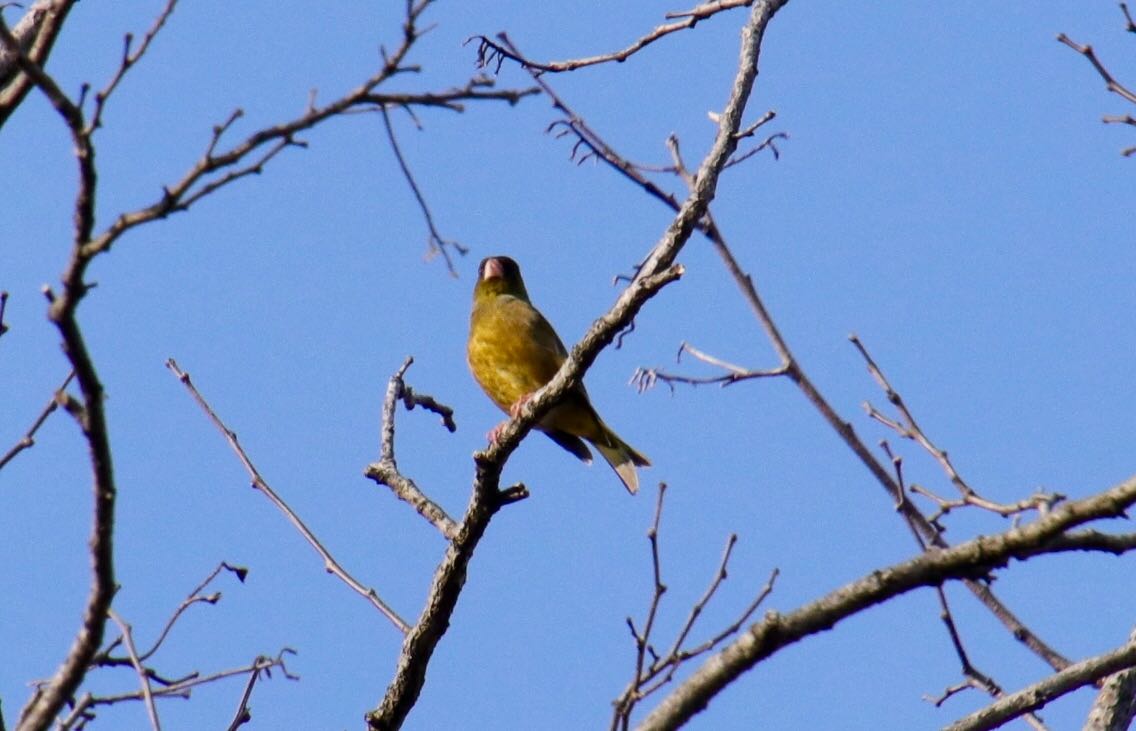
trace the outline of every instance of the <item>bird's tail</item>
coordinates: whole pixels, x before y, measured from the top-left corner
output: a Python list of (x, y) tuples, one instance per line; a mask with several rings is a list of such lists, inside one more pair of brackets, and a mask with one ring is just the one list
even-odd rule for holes
[(608, 428), (605, 428), (606, 443), (592, 442), (598, 451), (611, 466), (630, 493), (635, 494), (638, 489), (638, 483), (637, 466), (650, 466), (650, 461), (643, 455), (630, 446)]

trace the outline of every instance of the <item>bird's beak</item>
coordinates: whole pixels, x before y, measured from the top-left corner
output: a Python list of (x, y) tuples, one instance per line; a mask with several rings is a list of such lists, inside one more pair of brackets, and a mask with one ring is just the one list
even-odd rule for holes
[(500, 260), (493, 258), (486, 260), (481, 280), (486, 281), (495, 278), (503, 278), (505, 275), (504, 268)]

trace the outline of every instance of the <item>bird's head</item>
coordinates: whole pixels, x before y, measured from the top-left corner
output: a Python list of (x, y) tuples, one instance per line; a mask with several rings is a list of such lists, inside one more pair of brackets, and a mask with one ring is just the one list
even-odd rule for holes
[(527, 301), (529, 300), (518, 264), (511, 258), (503, 256), (486, 257), (480, 264), (478, 271), (478, 278), (474, 291), (474, 302), (500, 295), (509, 295)]

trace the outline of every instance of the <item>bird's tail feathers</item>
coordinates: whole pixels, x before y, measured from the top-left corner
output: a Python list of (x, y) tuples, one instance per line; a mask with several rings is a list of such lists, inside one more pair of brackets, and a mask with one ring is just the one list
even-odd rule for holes
[(636, 466), (650, 466), (649, 460), (624, 442), (608, 429), (609, 444), (593, 443), (596, 448), (613, 469), (631, 494), (636, 494), (638, 490), (638, 478)]

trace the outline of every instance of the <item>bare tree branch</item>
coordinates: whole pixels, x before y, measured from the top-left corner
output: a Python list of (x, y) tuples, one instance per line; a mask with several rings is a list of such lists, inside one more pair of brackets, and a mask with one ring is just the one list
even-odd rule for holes
[(269, 486), (240, 445), (236, 433), (227, 427), (192, 383), (189, 374), (183, 371), (173, 359), (169, 359), (166, 365), (183, 384), (213, 424), (223, 435), (249, 474), (253, 487), (267, 497), (312, 547), (324, 562), (325, 570), (337, 577), (366, 600), (389, 620), (404, 635), (410, 627), (378, 594), (373, 588), (366, 587), (344, 569), (289, 505)]
[[(42, 91), (66, 123), (74, 142), (79, 170), (79, 182), (75, 200), (75, 230), (72, 254), (64, 274), (62, 292), (45, 291), (50, 303), (49, 314), (63, 336), (65, 351), (73, 366), (84, 400), (67, 402), (68, 410), (77, 418), (90, 445), (95, 476), (95, 526), (91, 546), (94, 579), (81, 630), (56, 677), (41, 687), (21, 715), (20, 729), (45, 728), (66, 701), (72, 697), (101, 641), (114, 588), (112, 543), (115, 489), (103, 404), (103, 392), (76, 318), (77, 307), (90, 287), (83, 279), (92, 259), (109, 250), (120, 236), (133, 228), (189, 208), (200, 199), (241, 178), (260, 172), (266, 163), (289, 146), (304, 146), (295, 136), (331, 118), (354, 110), (416, 105), (441, 107), (461, 112), (463, 101), (492, 100), (514, 103), (536, 90), (491, 90), (492, 82), (483, 78), (472, 79), (465, 87), (439, 93), (377, 93), (376, 88), (392, 77), (419, 70), (404, 61), (421, 32), (416, 23), (432, 0), (407, 0), (402, 42), (392, 55), (383, 52), (383, 66), (356, 89), (322, 108), (312, 101), (305, 115), (261, 130), (224, 149), (220, 140), (241, 115), (239, 110), (215, 129), (204, 154), (178, 182), (163, 189), (160, 199), (150, 205), (118, 216), (105, 230), (95, 236), (94, 204), (97, 181), (93, 135), (101, 120), (105, 104), (129, 69), (140, 59), (174, 8), (174, 0), (169, 0), (137, 50), (132, 50), (132, 38), (127, 36), (119, 69), (96, 97), (89, 121), (83, 112), (87, 86), (75, 102), (64, 93), (35, 57), (25, 52), (0, 19), (0, 47), (9, 54), (15, 67)], [(278, 507), (325, 560), (325, 566), (365, 597), (404, 633), (409, 627), (370, 589), (366, 589), (343, 570), (287, 505), (267, 485), (241, 449), (234, 434), (225, 427), (193, 389), (187, 375), (172, 367), (228, 439), (252, 476), (254, 485)], [(497, 507), (522, 495), (514, 489), (494, 493)], [(82, 709), (71, 715), (73, 722), (85, 723)], [(416, 402), (428, 408), (437, 404), (422, 398)], [(413, 395), (405, 394), (408, 407)]]
[[(743, 271), (708, 210), (697, 226), (710, 240), (781, 360), (781, 365), (774, 369), (748, 370), (724, 362), (719, 364), (732, 372), (721, 382), (726, 385), (742, 371), (756, 378), (787, 374), (817, 410), (890, 495), (896, 508), (904, 517), (923, 547), (931, 544), (942, 549), (948, 545), (941, 535), (941, 527), (927, 519), (917, 508), (906, 500), (903, 485), (892, 478), (858, 436), (850, 423), (842, 419), (816, 387), (796, 359), (757, 291), (751, 276)], [(1057, 671), (1068, 665), (1069, 661), (1053, 649), (1017, 618), (984, 582), (965, 580), (966, 585), (1015, 637)], [(638, 170), (607, 145), (579, 119), (571, 115), (571, 127), (592, 152), (662, 202), (673, 206), (673, 198), (639, 174)], [(642, 392), (659, 380), (666, 382), (698, 382), (698, 379), (685, 379), (651, 369), (639, 368), (631, 380)], [(675, 173), (692, 189), (698, 176), (688, 170), (680, 154), (678, 140), (672, 135), (667, 141), (674, 163), (669, 171)], [(750, 127), (755, 129), (772, 117), (770, 112)], [(559, 99), (553, 96), (557, 108), (571, 114)], [(546, 84), (538, 78), (538, 82), (552, 95)]]
[[(25, 53), (0, 16), (0, 46), (10, 54), (21, 72), (44, 93), (65, 122), (73, 140), (79, 171), (79, 183), (74, 206), (74, 236), (71, 256), (63, 277), (63, 290), (58, 297), (49, 289), (45, 291), (49, 301), (49, 317), (62, 336), (64, 352), (71, 364), (82, 394), (82, 403), (68, 401), (69, 411), (78, 423), (88, 444), (93, 474), (94, 509), (92, 534), (89, 543), (92, 566), (92, 578), (81, 626), (63, 662), (52, 679), (39, 688), (21, 711), (18, 729), (42, 729), (48, 726), (62, 707), (74, 695), (102, 641), (108, 612), (117, 587), (114, 576), (113, 539), (116, 492), (109, 438), (104, 409), (104, 391), (78, 322), (76, 312), (89, 287), (84, 281), (84, 274), (94, 252), (84, 251), (94, 227), (94, 199), (97, 176), (92, 138), (93, 128), (85, 123), (81, 105), (71, 101), (50, 76), (45, 73), (39, 60)], [(137, 59), (145, 50), (144, 46), (133, 58)], [(161, 27), (167, 9), (156, 27)]]
[(646, 657), (649, 651), (653, 659), (652, 664), (658, 660), (650, 641), (655, 620), (662, 597), (667, 590), (667, 586), (662, 582), (658, 543), (658, 533), (663, 507), (666, 488), (666, 483), (659, 483), (654, 519), (647, 533), (652, 561), (653, 591), (641, 633), (636, 629), (633, 619), (628, 616), (627, 623), (636, 645), (635, 668), (632, 682), (615, 703), (611, 727), (612, 731), (618, 728), (627, 729), (631, 713), (640, 697), (639, 692), (644, 673)]
[[(1098, 58), (1092, 46), (1079, 44), (1070, 39), (1066, 34), (1060, 33), (1057, 37), (1058, 41), (1066, 45), (1086, 58), (1105, 82), (1107, 90), (1119, 96), (1130, 103), (1136, 104), (1136, 92), (1130, 89), (1120, 82)], [(1130, 115), (1106, 115), (1101, 120), (1107, 124), (1125, 124), (1131, 126), (1136, 126), (1136, 119)], [(1136, 24), (1133, 20), (1126, 3), (1122, 2), (1118, 4), (1126, 21), (1126, 30), (1131, 33), (1136, 33)], [(1136, 145), (1122, 150), (1122, 155), (1127, 156), (1136, 155)]]
[[(1127, 731), (1136, 717), (1136, 669), (1130, 668), (1107, 677), (1094, 702), (1082, 731)], [(1136, 644), (1136, 630), (1129, 635), (1129, 646)], [(1130, 27), (1133, 24), (1129, 18)], [(1127, 7), (1125, 13), (1127, 17)]]
[[(497, 38), (509, 52), (510, 56), (518, 59), (553, 104), (554, 108), (565, 116), (549, 125), (547, 132), (556, 132), (557, 137), (571, 135), (577, 139), (569, 158), (580, 164), (591, 158), (601, 160), (676, 213), (680, 212), (681, 204), (676, 196), (662, 188), (644, 174), (648, 167), (634, 164), (619, 154), (578, 114), (557, 93), (538, 71), (530, 67), (518, 49), (505, 34), (501, 33)], [(703, 218), (696, 223), (696, 228), (710, 238), (720, 236), (707, 210)], [(479, 53), (479, 63), (484, 66), (492, 62), (484, 55)], [(684, 178), (691, 189), (695, 175), (688, 173)], [(655, 168), (654, 172), (675, 172), (675, 168)], [(767, 121), (775, 117), (775, 113), (767, 112), (761, 119)], [(715, 113), (715, 124), (721, 124), (721, 115)], [(730, 166), (731, 158), (723, 165), (723, 169)]]
[(490, 520), (510, 492), (499, 490), (499, 481), (505, 462), (531, 428), (577, 382), (599, 354), (632, 321), (640, 308), (664, 286), (680, 277), (684, 269), (673, 261), (690, 237), (713, 199), (719, 174), (737, 146), (737, 134), (756, 75), (761, 38), (767, 23), (787, 0), (756, 3), (751, 18), (743, 30), (739, 69), (712, 147), (700, 167), (695, 186), (661, 240), (656, 244), (632, 281), (605, 315), (596, 320), (581, 340), (573, 348), (557, 374), (525, 403), (515, 416), (506, 422), (495, 443), (475, 455), (476, 473), (472, 498), (458, 533), (436, 573), (422, 615), (405, 640), (393, 680), (378, 708), (366, 715), (370, 728), (386, 731), (400, 728), (421, 690), (430, 656), (447, 627), (465, 576), (467, 565)]
[[(720, 236), (710, 240), (776, 351), (789, 371), (789, 376), (808, 400), (885, 490), (900, 513), (924, 545), (942, 549), (949, 545), (942, 536), (942, 530), (934, 525), (909, 501), (904, 498), (904, 491), (862, 441), (851, 424), (843, 419), (829, 403), (796, 359), (757, 291), (752, 278), (744, 273), (726, 242)], [(991, 590), (987, 583), (967, 578), (963, 583), (1002, 623), (1012, 635), (1057, 671), (1070, 664), (1067, 659), (1052, 648), (1018, 618)]]
[[(732, 624), (695, 647), (685, 647), (686, 640), (702, 612), (727, 576), (727, 565), (738, 536), (731, 534), (728, 538), (721, 560), (710, 584), (703, 594), (693, 605), (685, 622), (677, 634), (669, 650), (661, 655), (656, 651), (651, 637), (661, 600), (667, 589), (666, 585), (662, 582), (658, 540), (659, 526), (666, 484), (660, 483), (654, 521), (648, 533), (651, 550), (653, 578), (653, 592), (642, 632), (638, 631), (632, 618), (628, 617), (627, 622), (636, 646), (635, 670), (632, 679), (614, 702), (610, 731), (629, 729), (632, 714), (637, 704), (671, 682), (682, 665), (714, 649), (721, 643), (738, 632), (765, 599), (770, 595), (779, 572), (775, 568), (761, 591)], [(646, 657), (649, 653), (651, 660), (647, 664)]]
[[(159, 650), (182, 615), (192, 606), (199, 603), (216, 604), (221, 598), (221, 591), (206, 595), (200, 593), (224, 570), (234, 574), (242, 584), (249, 571), (245, 568), (231, 565), (223, 561), (197, 586), (193, 589), (172, 614), (150, 648), (137, 656), (142, 661), (147, 661)], [(111, 657), (110, 652), (118, 645), (117, 640), (97, 654), (93, 661), (94, 665), (107, 666), (129, 664), (129, 659)]]
[(165, 5), (144, 35), (142, 41), (135, 50), (133, 47), (133, 35), (128, 33), (124, 38), (122, 55), (119, 66), (116, 72), (103, 88), (95, 94), (93, 111), (90, 118), (88, 134), (101, 126), (102, 117), (107, 102), (129, 70), (144, 56), (153, 40), (162, 29), (176, 7), (177, 0), (166, 0)]
[[(433, 0), (407, 1), (401, 43), (392, 54), (383, 53), (383, 62), (378, 71), (348, 94), (321, 108), (312, 103), (304, 114), (288, 122), (267, 127), (222, 150), (220, 139), (240, 115), (235, 112), (225, 124), (217, 126), (204, 154), (179, 181), (163, 189), (161, 196), (152, 204), (118, 216), (105, 230), (95, 236), (95, 196), (98, 178), (93, 138), (107, 100), (129, 69), (141, 58), (173, 9), (175, 0), (169, 0), (136, 50), (132, 50), (132, 37), (127, 36), (119, 68), (96, 98), (90, 120), (82, 111), (89, 86), (84, 86), (77, 100), (72, 100), (42, 67), (43, 57), (27, 52), (0, 17), (0, 47), (15, 68), (44, 94), (62, 118), (73, 140), (79, 176), (74, 206), (74, 231), (71, 255), (63, 275), (61, 293), (46, 289), (50, 319), (61, 333), (65, 353), (73, 367), (83, 400), (69, 400), (66, 405), (81, 427), (89, 445), (94, 478), (95, 511), (91, 548), (93, 577), (82, 624), (70, 651), (52, 681), (40, 687), (21, 713), (20, 729), (44, 729), (76, 690), (101, 642), (115, 587), (112, 544), (116, 490), (103, 403), (103, 389), (77, 320), (77, 308), (91, 286), (84, 279), (91, 260), (110, 249), (120, 236), (135, 227), (183, 211), (202, 198), (240, 178), (260, 172), (265, 164), (287, 147), (304, 145), (295, 135), (341, 114), (382, 104), (439, 106), (460, 111), (462, 100), (501, 100), (514, 103), (533, 90), (486, 90), (489, 81), (474, 78), (465, 87), (440, 93), (416, 94), (402, 92), (383, 97), (376, 89), (392, 77), (419, 70), (405, 61), (421, 32), (416, 23)], [(406, 626), (391, 613), (392, 621), (403, 630)], [(371, 602), (380, 607), (381, 601), (374, 595)], [(48, 44), (54, 35), (42, 34)]]
[(500, 45), (483, 36), (475, 36), (466, 40), (479, 40), (478, 54), (486, 65), (496, 64), (499, 69), (502, 62), (507, 59), (520, 63), (525, 68), (533, 71), (558, 73), (609, 62), (623, 62), (642, 49), (669, 34), (694, 27), (698, 22), (721, 12), (739, 7), (752, 5), (754, 0), (714, 0), (699, 5), (687, 11), (666, 13), (666, 19), (680, 18), (676, 21), (660, 25), (622, 50), (584, 58), (542, 63), (529, 60), (522, 57), (507, 45)]
[(673, 393), (675, 384), (685, 384), (695, 386), (709, 384), (715, 384), (725, 387), (746, 380), (775, 377), (787, 375), (789, 369), (785, 366), (762, 370), (747, 369), (703, 352), (684, 341), (680, 345), (675, 362), (681, 362), (682, 354), (689, 353), (698, 360), (726, 371), (725, 375), (706, 377), (697, 377), (672, 374), (657, 368), (637, 368), (629, 382), (634, 385), (640, 394), (652, 388), (659, 382), (665, 383)]
[(281, 660), (278, 664), (263, 664), (263, 661), (268, 659), (261, 656), (253, 666), (240, 699), (233, 719), (228, 727), (228, 731), (235, 731), (241, 726), (250, 721), (252, 717), (249, 701), (253, 690), (261, 675), (271, 677), (272, 668), (278, 666), (286, 677), (290, 679), (299, 679), (289, 673)]
[(18, 55), (8, 44), (0, 44), (0, 128), (4, 124), (21, 103), (35, 83), (20, 66), (18, 56), (23, 55), (39, 67), (45, 66), (49, 54), (75, 0), (35, 0), (13, 28), (11, 34), (19, 51)]
[[(200, 686), (212, 684), (231, 677), (246, 675), (257, 672), (267, 672), (274, 668), (279, 669), (285, 677), (291, 680), (297, 680), (298, 676), (291, 674), (284, 663), (284, 655), (295, 653), (292, 649), (285, 647), (275, 657), (259, 656), (248, 665), (203, 675), (196, 673), (167, 685), (151, 689), (154, 698), (179, 698), (188, 699), (194, 689)], [(143, 701), (141, 690), (117, 695), (98, 696), (88, 693), (78, 699), (68, 715), (57, 723), (58, 731), (68, 731), (74, 728), (80, 728), (94, 717), (92, 709), (102, 706), (110, 706), (129, 701)]]
[(403, 377), (414, 359), (408, 356), (402, 365), (390, 379), (383, 405), (382, 421), (381, 455), (379, 461), (368, 465), (364, 473), (369, 478), (389, 487), (396, 496), (409, 504), (423, 517), (435, 526), (444, 537), (452, 541), (457, 535), (459, 526), (453, 521), (443, 508), (429, 498), (413, 481), (402, 474), (398, 469), (394, 454), (394, 415), (396, 402), (401, 399), (409, 410), (417, 403), (442, 415), (444, 424), (452, 432), (456, 428), (452, 420), (452, 409), (439, 405), (430, 397), (417, 395), (405, 384)]
[(1107, 90), (1116, 94), (1131, 103), (1136, 104), (1136, 92), (1129, 89), (1117, 80), (1098, 58), (1091, 45), (1086, 44), (1082, 45), (1072, 41), (1066, 34), (1062, 33), (1057, 36), (1057, 40), (1083, 55), (1090, 63), (1105, 82)]
[(155, 731), (160, 731), (161, 726), (155, 705), (151, 689), (149, 676), (135, 648), (131, 626), (122, 620), (114, 610), (110, 608), (108, 615), (119, 627), (130, 660), (140, 680), (141, 692), (151, 724), (151, 728)]
[[(948, 579), (973, 578), (1005, 564), (1013, 558), (1020, 560), (1065, 550), (1054, 547), (1053, 540), (1069, 529), (1097, 519), (1122, 517), (1126, 509), (1136, 502), (1136, 480), (1136, 475), (1110, 489), (1083, 499), (1068, 502), (1030, 524), (999, 534), (979, 537), (949, 548), (925, 552), (915, 558), (872, 573), (787, 614), (770, 612), (760, 621), (751, 626), (738, 638), (705, 661), (700, 668), (667, 696), (638, 727), (639, 731), (658, 731), (676, 728), (704, 709), (717, 693), (755, 665), (785, 647), (810, 635), (830, 629), (841, 620), (872, 606), (922, 586), (935, 586)], [(1107, 665), (1106, 675), (1127, 665)], [(1124, 658), (1127, 663), (1136, 662), (1135, 654)]]
[(404, 177), (407, 181), (414, 195), (426, 221), (429, 233), (428, 244), (428, 257), (440, 254), (443, 258), (447, 268), (452, 277), (457, 278), (458, 275), (447, 247), (453, 247), (462, 257), (468, 252), (468, 248), (462, 245), (458, 241), (445, 239), (441, 236), (436, 227), (430, 210), (405, 160), (395, 135), (386, 105), (380, 105), (379, 110), (381, 114), (388, 139)]
[[(32, 447), (35, 443), (35, 435), (49, 417), (58, 407), (63, 398), (64, 393), (74, 376), (73, 369), (55, 392), (50, 400), (26, 432), (23, 437), (0, 458), (0, 469), (4, 468), (14, 457), (24, 450)], [(0, 316), (2, 316), (2, 307), (0, 307)], [(0, 317), (0, 325), (2, 325), (2, 317)]]
[(939, 463), (945, 474), (961, 495), (961, 500), (949, 501), (935, 495), (925, 488), (913, 486), (913, 490), (935, 501), (939, 507), (939, 512), (927, 519), (932, 523), (955, 507), (970, 505), (1007, 517), (1031, 510), (1046, 511), (1064, 499), (1065, 495), (1040, 492), (1016, 503), (1006, 504), (996, 502), (980, 496), (959, 474), (946, 451), (935, 445), (918, 424), (913, 414), (900, 394), (895, 390), (858, 336), (851, 334), (849, 339), (864, 359), (870, 374), (885, 393), (888, 402), (894, 406), (900, 418), (896, 420), (886, 416), (865, 401), (864, 408), (870, 417), (891, 429), (903, 438), (916, 442)]
[[(940, 617), (946, 627), (953, 646), (961, 664), (965, 680), (949, 688), (938, 698), (932, 699), (936, 706), (940, 706), (947, 700), (963, 690), (973, 688), (984, 692), (995, 698), (1003, 698), (1005, 694), (1003, 689), (993, 678), (977, 669), (972, 663), (963, 645), (962, 639), (955, 622), (943, 586), (939, 585), (935, 587), (941, 610)], [(1031, 713), (1026, 713), (1023, 718), (1037, 731), (1047, 731), (1041, 720)]]
[[(311, 104), (304, 114), (289, 121), (261, 129), (225, 150), (218, 150), (221, 137), (243, 113), (238, 109), (226, 122), (215, 127), (212, 138), (204, 154), (177, 182), (164, 188), (158, 200), (147, 206), (118, 216), (106, 230), (92, 238), (93, 214), (91, 207), (95, 182), (93, 152), (90, 137), (97, 125), (105, 98), (116, 86), (121, 77), (147, 48), (151, 35), (133, 55), (128, 44), (119, 70), (115, 77), (96, 98), (96, 112), (90, 125), (85, 123), (81, 106), (73, 103), (37, 65), (21, 54), (17, 60), (67, 121), (73, 135), (85, 138), (81, 145), (77, 140), (83, 182), (79, 196), (84, 224), (77, 239), (82, 242), (80, 252), (84, 261), (110, 249), (121, 235), (138, 226), (187, 210), (200, 199), (237, 180), (261, 172), (265, 164), (288, 147), (307, 145), (296, 136), (327, 120), (353, 111), (391, 106), (436, 106), (462, 111), (461, 101), (492, 100), (514, 104), (524, 97), (538, 92), (534, 89), (486, 90), (490, 82), (480, 77), (471, 80), (463, 87), (439, 93), (380, 93), (375, 90), (391, 78), (418, 69), (406, 64), (406, 59), (421, 33), (416, 23), (433, 0), (419, 0), (408, 4), (403, 41), (391, 55), (384, 54), (384, 63), (378, 71), (349, 93), (322, 107)], [(14, 48), (15, 40), (0, 26), (0, 47)], [(155, 33), (165, 21), (161, 16), (150, 31)], [(173, 8), (171, 1), (164, 13)]]
[(945, 727), (942, 731), (984, 731), (995, 728), (1016, 717), (1041, 708), (1051, 701), (1121, 670), (1125, 670), (1136, 666), (1136, 642), (1130, 642), (1116, 650), (1075, 663), (1037, 683), (1002, 698), (990, 705)]
[[(896, 510), (902, 514), (924, 551), (929, 544), (944, 549), (948, 544), (942, 537), (942, 528), (928, 519), (913, 505), (906, 500), (899, 464), (893, 458), (897, 471), (897, 480), (893, 479), (858, 436), (850, 423), (843, 420), (815, 386), (795, 357), (756, 289), (752, 277), (743, 271), (708, 211), (702, 230), (712, 244), (781, 360), (780, 368), (753, 373), (777, 375), (783, 368), (809, 401), (856, 455), (893, 499)], [(967, 579), (963, 583), (1003, 624), (1012, 635), (1058, 671), (1069, 664), (1068, 660), (1054, 650), (1018, 619), (992, 591), (986, 583)], [(687, 170), (679, 151), (678, 141), (672, 136), (668, 141), (674, 163), (674, 171), (690, 186), (696, 177)]]

